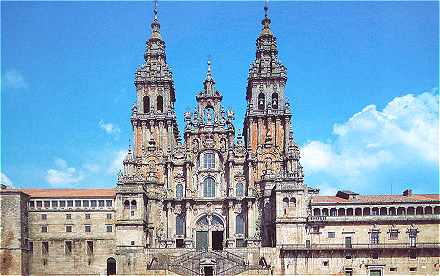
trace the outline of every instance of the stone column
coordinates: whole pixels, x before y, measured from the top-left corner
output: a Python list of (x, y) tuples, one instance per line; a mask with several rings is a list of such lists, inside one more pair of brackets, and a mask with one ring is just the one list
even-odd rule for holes
[(255, 220), (254, 207), (252, 203), (252, 202), (249, 201), (248, 204), (247, 212), (248, 236), (249, 238), (253, 238), (255, 234), (255, 228), (256, 224)]
[(229, 201), (228, 203), (227, 216), (228, 220), (227, 221), (227, 226), (225, 230), (227, 230), (227, 237), (226, 241), (227, 247), (233, 247), (234, 243), (234, 236), (235, 232), (234, 225), (234, 205), (232, 201)]

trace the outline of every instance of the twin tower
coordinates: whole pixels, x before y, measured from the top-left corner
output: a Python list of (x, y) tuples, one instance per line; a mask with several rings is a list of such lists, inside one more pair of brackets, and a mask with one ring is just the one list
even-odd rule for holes
[[(298, 145), (293, 141), (290, 106), (285, 97), (285, 88), (287, 80), (287, 69), (278, 59), (277, 41), (271, 30), (266, 6), (261, 31), (256, 41), (256, 54), (249, 70), (246, 92), (247, 107), (242, 134), (236, 136), (233, 124), (234, 114), (222, 107), (222, 94), (216, 87), (209, 62), (203, 88), (196, 96), (197, 105), (194, 111), (185, 113), (184, 142), (181, 141), (175, 111), (176, 93), (172, 74), (167, 63), (164, 41), (162, 37), (156, 8), (151, 26), (151, 36), (147, 41), (143, 64), (135, 72), (136, 102), (132, 109), (131, 121), (133, 129), (134, 148), (129, 150), (124, 162), (124, 169), (118, 177), (117, 201), (122, 209), (131, 210), (130, 202), (140, 202), (141, 209), (136, 212), (120, 212), (116, 232), (125, 233), (132, 231), (133, 235), (122, 234), (128, 237), (138, 236), (137, 244), (157, 248), (177, 248), (181, 247), (202, 249), (230, 247), (275, 246), (277, 238), (276, 216), (283, 216), (281, 208), (277, 210), (277, 202), (289, 197), (298, 207), (307, 204), (306, 198), (292, 196), (297, 193), (308, 194), (307, 188), (303, 183), (303, 176)], [(307, 208), (296, 208), (293, 212), (299, 212)], [(291, 214), (303, 218), (308, 214)]]

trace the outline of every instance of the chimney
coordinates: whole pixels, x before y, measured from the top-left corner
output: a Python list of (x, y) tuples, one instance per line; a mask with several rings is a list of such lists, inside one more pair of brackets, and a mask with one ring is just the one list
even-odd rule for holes
[(403, 191), (403, 196), (411, 196), (412, 194), (412, 189), (407, 189)]

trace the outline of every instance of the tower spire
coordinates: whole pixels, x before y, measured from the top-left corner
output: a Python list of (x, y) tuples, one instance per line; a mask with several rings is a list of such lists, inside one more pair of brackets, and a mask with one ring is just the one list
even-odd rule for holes
[(158, 2), (157, 0), (153, 0), (154, 9), (153, 10), (154, 20), (157, 20), (157, 15), (158, 11), (157, 6)]
[(153, 3), (153, 20), (151, 24), (152, 33), (150, 38), (161, 39), (160, 28), (160, 24), (158, 19), (157, 16), (158, 11), (157, 6), (157, 0), (154, 0)]
[(265, 18), (269, 17), (268, 16), (268, 0), (265, 0), (264, 13), (265, 11)]

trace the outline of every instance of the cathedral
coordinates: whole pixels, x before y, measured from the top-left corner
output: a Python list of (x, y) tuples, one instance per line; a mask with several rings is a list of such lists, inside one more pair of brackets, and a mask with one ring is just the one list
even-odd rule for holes
[(291, 107), (286, 96), (287, 69), (278, 58), (277, 40), (272, 29), (266, 5), (259, 34), (256, 40), (255, 60), (251, 61), (245, 92), (246, 111), (242, 133), (236, 133), (233, 112), (223, 108), (221, 91), (217, 89), (210, 62), (200, 91), (195, 94), (196, 106), (192, 112), (185, 112), (183, 134), (179, 130), (174, 105), (179, 94), (175, 91), (173, 75), (168, 65), (156, 7), (151, 25), (151, 35), (147, 41), (143, 64), (136, 69), (134, 78), (135, 98), (130, 119), (133, 131), (133, 147), (128, 150), (114, 189), (15, 189), (1, 187), (1, 221), (0, 274), (44, 275), (48, 274), (211, 275), (393, 275), (411, 274), (438, 275), (440, 266), (440, 199), (438, 194), (415, 194), (409, 189), (398, 195), (361, 195), (352, 191), (339, 191), (335, 196), (319, 196), (319, 189), (305, 185), (299, 147), (294, 139)]

